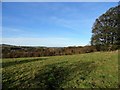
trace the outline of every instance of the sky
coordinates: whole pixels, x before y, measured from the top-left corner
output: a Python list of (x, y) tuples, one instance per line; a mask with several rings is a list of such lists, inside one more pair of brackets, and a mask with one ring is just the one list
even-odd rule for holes
[(116, 6), (117, 6), (118, 2), (84, 2), (15, 2), (5, 2), (3, 3), (2, 4), (2, 43), (7, 44), (23, 46), (38, 46), (57, 47), (76, 46), (84, 46), (89, 44), (92, 33), (91, 34), (93, 23), (94, 23), (96, 18), (97, 18), (104, 13), (110, 8)]
[(1, 0), (4, 2), (119, 2), (119, 0)]

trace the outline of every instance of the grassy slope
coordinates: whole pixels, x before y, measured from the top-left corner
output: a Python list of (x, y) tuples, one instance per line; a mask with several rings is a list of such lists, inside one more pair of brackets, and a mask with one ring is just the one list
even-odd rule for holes
[(118, 87), (118, 56), (117, 52), (95, 52), (97, 53), (92, 53), (76, 55), (60, 56), (45, 57), (37, 58), (27, 58), (7, 59), (3, 59), (2, 65), (3, 65), (2, 71), (3, 77), (2, 75), (3, 83), (3, 88), (7, 87), (11, 88), (15, 87), (13, 88), (42, 88), (46, 87), (49, 88), (59, 87), (70, 88), (104, 88), (113, 88)]

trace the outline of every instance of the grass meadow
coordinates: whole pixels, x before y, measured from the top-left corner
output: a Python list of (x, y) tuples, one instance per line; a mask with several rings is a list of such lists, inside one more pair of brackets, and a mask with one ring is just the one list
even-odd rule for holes
[(24, 58), (14, 58), (2, 59), (2, 79), (3, 89), (10, 88), (51, 88), (49, 89), (58, 88), (118, 88), (118, 51), (113, 51), (111, 52), (98, 52), (82, 54), (73, 55), (57, 56), (42, 57)]

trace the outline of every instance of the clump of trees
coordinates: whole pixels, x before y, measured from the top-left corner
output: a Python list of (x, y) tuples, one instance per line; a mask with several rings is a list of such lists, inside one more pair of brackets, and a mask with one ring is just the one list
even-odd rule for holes
[(95, 48), (99, 51), (100, 50), (115, 50), (119, 48), (120, 42), (120, 26), (119, 28), (120, 24), (120, 5), (117, 6), (112, 8), (110, 8), (106, 13), (102, 14), (99, 18), (97, 18), (92, 28), (92, 34), (93, 32), (91, 40), (91, 45), (93, 45), (97, 47)]

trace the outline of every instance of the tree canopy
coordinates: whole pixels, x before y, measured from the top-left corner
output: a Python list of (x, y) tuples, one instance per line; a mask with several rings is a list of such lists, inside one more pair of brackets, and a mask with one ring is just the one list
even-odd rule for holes
[(120, 28), (118, 27), (120, 24), (120, 5), (117, 6), (112, 8), (111, 8), (105, 13), (100, 16), (100, 17), (96, 19), (95, 23), (93, 25), (92, 30), (91, 45), (95, 45), (96, 47), (100, 49), (102, 47), (104, 47), (104, 49), (107, 48), (108, 50), (108, 47), (112, 46), (112, 49), (114, 45), (115, 47), (116, 45), (117, 49), (120, 43), (120, 30), (119, 32)]

